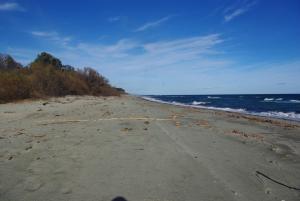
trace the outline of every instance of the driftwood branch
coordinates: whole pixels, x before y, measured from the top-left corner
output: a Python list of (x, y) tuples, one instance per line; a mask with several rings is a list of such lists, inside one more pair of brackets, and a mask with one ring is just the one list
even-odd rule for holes
[(260, 175), (272, 181), (273, 181), (273, 182), (288, 188), (291, 189), (296, 190), (300, 190), (300, 188), (290, 186), (283, 183), (272, 178), (271, 178), (265, 174), (259, 171), (256, 171), (256, 174), (259, 175)]

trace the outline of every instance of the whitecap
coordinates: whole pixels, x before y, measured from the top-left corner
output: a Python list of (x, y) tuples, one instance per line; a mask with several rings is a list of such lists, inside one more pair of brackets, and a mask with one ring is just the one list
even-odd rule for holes
[(300, 103), (300, 100), (290, 100), (290, 102), (295, 103)]
[(251, 113), (249, 114), (252, 114), (261, 116), (270, 117), (278, 118), (282, 119), (293, 120), (300, 121), (300, 115), (299, 113), (291, 112), (280, 112), (274, 111), (270, 111), (268, 112)]
[(273, 101), (275, 99), (273, 98), (264, 98), (264, 101)]
[[(262, 112), (254, 112), (248, 111), (242, 108), (240, 108), (236, 109), (227, 107), (228, 108), (214, 107), (210, 106), (194, 105), (189, 105), (181, 103), (179, 103), (174, 101), (170, 102), (160, 100), (150, 97), (143, 96), (142, 98), (146, 100), (167, 104), (190, 107), (197, 108), (205, 109), (218, 110), (226, 111), (230, 112), (234, 112), (252, 115), (267, 117), (271, 117), (275, 118), (291, 120), (298, 121), (300, 121), (300, 115), (299, 113), (291, 112), (280, 112), (276, 111)], [(298, 103), (299, 100), (295, 100), (293, 101)]]
[(207, 104), (208, 102), (194, 101), (193, 100), (192, 105), (198, 105)]
[(212, 96), (207, 96), (208, 99), (220, 99), (222, 97)]

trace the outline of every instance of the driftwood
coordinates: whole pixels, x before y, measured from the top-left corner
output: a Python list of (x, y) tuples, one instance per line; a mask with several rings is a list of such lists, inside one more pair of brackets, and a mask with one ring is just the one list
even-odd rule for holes
[(290, 189), (297, 190), (298, 190), (299, 192), (300, 188), (290, 186), (283, 183), (272, 178), (271, 178), (265, 174), (259, 171), (256, 171), (256, 174), (259, 175), (260, 175), (272, 181), (273, 181), (273, 182), (288, 188)]

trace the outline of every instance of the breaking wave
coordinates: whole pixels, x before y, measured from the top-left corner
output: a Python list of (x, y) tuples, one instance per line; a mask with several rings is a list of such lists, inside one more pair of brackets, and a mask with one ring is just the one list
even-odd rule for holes
[[(271, 117), (276, 118), (289, 120), (300, 121), (300, 114), (293, 112), (280, 112), (276, 111), (258, 112), (248, 111), (245, 109), (241, 108), (237, 109), (228, 107), (219, 107), (207, 106), (202, 106), (210, 102), (206, 102), (194, 101), (190, 104), (186, 104), (174, 101), (165, 101), (150, 97), (144, 96), (140, 97), (142, 98), (149, 101), (175, 105), (180, 106), (190, 107), (197, 108), (214, 110), (218, 110), (231, 112), (235, 112), (244, 114), (257, 115), (255, 116)], [(300, 101), (298, 100), (291, 100), (288, 102), (295, 102), (300, 103)]]
[(300, 103), (300, 100), (283, 100), (283, 98), (275, 98), (277, 99), (271, 98), (263, 98), (265, 99), (261, 102), (265, 102), (280, 103)]
[(198, 101), (194, 101), (193, 100), (192, 105), (201, 105), (209, 103), (210, 102), (204, 102)]
[(208, 99), (220, 99), (222, 97), (212, 96), (207, 96)]

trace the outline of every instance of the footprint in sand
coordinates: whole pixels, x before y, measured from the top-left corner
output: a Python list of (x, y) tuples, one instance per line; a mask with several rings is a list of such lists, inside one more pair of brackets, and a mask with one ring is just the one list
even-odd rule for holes
[(61, 189), (61, 193), (66, 194), (72, 193), (72, 189), (70, 184), (65, 184)]
[(28, 151), (32, 149), (33, 148), (32, 145), (30, 145), (26, 147), (25, 150)]
[(265, 194), (271, 194), (272, 192), (271, 188), (265, 188)]
[(28, 191), (32, 192), (37, 190), (41, 188), (43, 184), (39, 179), (32, 177), (28, 177), (24, 182), (24, 188), (27, 192)]

